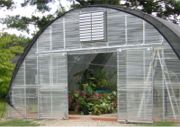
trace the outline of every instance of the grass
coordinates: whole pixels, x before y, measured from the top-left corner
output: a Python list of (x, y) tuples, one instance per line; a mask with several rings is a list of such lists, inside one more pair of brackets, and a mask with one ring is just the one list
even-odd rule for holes
[(139, 124), (139, 126), (175, 126), (175, 123), (174, 122), (162, 121), (160, 122), (151, 123), (143, 124)]
[(6, 111), (6, 102), (4, 100), (0, 99), (0, 117), (1, 119), (4, 115)]
[(35, 122), (29, 120), (25, 120), (16, 119), (12, 120), (0, 121), (0, 126), (39, 126), (39, 124)]

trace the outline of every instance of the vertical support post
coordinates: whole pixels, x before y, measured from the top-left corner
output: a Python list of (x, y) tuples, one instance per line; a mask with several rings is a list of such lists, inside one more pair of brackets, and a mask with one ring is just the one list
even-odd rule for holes
[[(148, 79), (146, 82), (146, 72), (145, 68), (146, 70), (145, 66), (146, 68), (145, 61), (146, 63), (145, 56), (145, 49), (143, 49), (143, 77), (144, 75), (143, 80), (144, 80), (143, 83), (143, 87), (144, 87), (143, 91), (144, 89), (143, 94), (142, 98), (143, 98), (143, 95), (146, 99), (142, 99), (143, 100), (143, 104), (144, 106), (143, 107), (147, 106), (146, 105), (146, 101), (145, 103), (146, 100), (147, 98), (145, 97), (147, 96), (146, 93), (147, 88), (146, 88), (148, 84)], [(140, 111), (143, 113), (143, 118), (145, 114), (145, 110), (147, 109), (141, 108), (143, 109), (140, 109), (144, 111)], [(144, 31), (144, 30), (143, 29), (143, 31)], [(151, 65), (150, 64), (150, 66), (151, 66)], [(151, 71), (151, 70), (150, 69), (150, 71)], [(140, 115), (141, 115), (141, 114), (140, 113)]]
[(64, 58), (65, 60), (65, 68), (66, 72), (65, 70), (66, 77), (65, 75), (66, 79), (65, 84), (66, 82), (65, 86), (66, 85), (65, 89), (66, 87), (66, 91), (67, 99), (66, 98), (67, 102), (66, 101), (67, 104), (67, 109), (66, 107), (67, 111), (67, 115), (66, 112), (64, 117), (66, 117), (63, 119), (68, 119), (69, 109), (68, 111), (69, 107), (68, 101), (69, 103), (68, 99), (68, 95), (69, 97), (68, 92), (68, 62), (67, 53), (63, 53), (63, 57), (66, 57)]
[(49, 28), (50, 27), (49, 32), (50, 36), (49, 34), (50, 38), (50, 50), (52, 50), (52, 26), (50, 24)]
[(144, 46), (145, 42), (145, 21), (143, 19), (143, 43), (142, 43)]
[(52, 78), (53, 80), (52, 76), (53, 78), (52, 73), (52, 54), (51, 53), (49, 57), (50, 57), (49, 69), (49, 73), (50, 87), (50, 98), (51, 96), (50, 100), (50, 104), (51, 118), (53, 115), (53, 108), (52, 110), (53, 106), (53, 102), (52, 104), (53, 96), (53, 92), (52, 94), (53, 90), (53, 82)]
[[(53, 75), (52, 77), (52, 54), (50, 54), (50, 62), (49, 67), (50, 71), (49, 69), (50, 74), (49, 72), (50, 85), (51, 87), (50, 93), (51, 99), (50, 98), (51, 104), (51, 118), (53, 116), (52, 113), (53, 109), (52, 108), (52, 103), (53, 105), (52, 101), (53, 97), (51, 96), (53, 96), (52, 91), (53, 84), (52, 79)], [(52, 50), (52, 26), (50, 26), (50, 50)]]
[(24, 61), (24, 65), (23, 63), (24, 69), (24, 99), (25, 113), (25, 118), (27, 118), (27, 106), (26, 102), (27, 98), (26, 89), (26, 63), (25, 65), (26, 61), (25, 59)]
[[(39, 81), (35, 81), (37, 82), (37, 107), (38, 109), (37, 114), (39, 120), (40, 118), (40, 82)], [(39, 64), (38, 66), (39, 62), (39, 58), (37, 54), (37, 80), (39, 80)]]
[(64, 50), (66, 47), (66, 27), (65, 23), (65, 21), (66, 23), (65, 18), (63, 18), (63, 33), (64, 45)]
[(125, 13), (125, 44), (126, 46), (128, 42), (127, 29), (127, 15)]
[[(166, 107), (165, 100), (165, 85), (164, 72), (164, 67), (162, 67), (162, 101), (163, 115), (163, 121), (165, 118), (166, 114), (166, 110), (165, 105)], [(162, 58), (158, 58), (160, 59), (164, 59), (163, 52), (165, 51), (161, 50), (161, 52)]]
[(119, 106), (120, 108), (119, 101), (119, 93), (120, 95), (119, 90), (120, 92), (119, 87), (120, 83), (119, 78), (120, 73), (119, 75), (120, 72), (119, 71), (120, 68), (119, 63), (119, 59), (120, 51), (119, 50), (121, 49), (118, 49), (117, 52), (117, 116), (119, 121), (119, 115), (120, 111), (119, 108), (120, 110)]

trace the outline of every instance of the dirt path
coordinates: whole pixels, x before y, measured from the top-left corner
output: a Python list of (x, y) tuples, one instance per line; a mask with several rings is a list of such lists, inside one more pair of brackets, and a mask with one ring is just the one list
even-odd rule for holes
[(71, 120), (71, 119), (69, 120), (45, 120), (39, 121), (42, 126), (76, 126), (91, 127), (95, 127), (110, 126), (108, 127), (117, 126), (129, 126), (129, 125), (116, 122), (117, 121), (102, 121), (98, 120), (84, 119), (77, 119)]

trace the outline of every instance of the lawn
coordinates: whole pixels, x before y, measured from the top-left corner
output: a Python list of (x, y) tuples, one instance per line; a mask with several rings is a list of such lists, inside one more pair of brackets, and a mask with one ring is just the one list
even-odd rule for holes
[(39, 126), (39, 124), (33, 121), (28, 120), (14, 119), (12, 120), (7, 120), (3, 121), (5, 120), (1, 121), (0, 122), (0, 126)]
[(144, 124), (138, 124), (138, 126), (175, 126), (177, 125), (173, 122), (163, 121), (159, 122), (157, 122), (150, 124), (152, 123), (148, 124), (150, 123)]
[(4, 115), (6, 110), (6, 102), (5, 101), (0, 99), (0, 117), (1, 119)]

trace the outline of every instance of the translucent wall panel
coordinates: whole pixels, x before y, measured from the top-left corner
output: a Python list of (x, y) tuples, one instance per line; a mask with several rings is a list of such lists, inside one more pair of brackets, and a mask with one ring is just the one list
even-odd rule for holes
[(117, 106), (118, 110), (118, 120), (126, 120), (127, 118), (127, 102), (126, 95), (127, 97), (126, 88), (126, 81), (127, 83), (126, 76), (126, 57), (127, 59), (126, 55), (126, 51), (124, 50), (122, 51), (117, 51), (117, 100), (118, 108)]
[(65, 26), (64, 24), (65, 34), (65, 39), (66, 47), (67, 49), (76, 48), (80, 48), (80, 42), (79, 27), (79, 13), (77, 13), (77, 11), (72, 12), (74, 13), (68, 14), (67, 14), (63, 20), (64, 20)]
[(126, 35), (125, 36), (126, 32), (126, 26), (127, 28), (126, 23), (127, 23), (126, 20), (126, 14), (122, 12), (119, 12), (115, 10), (108, 10), (107, 13), (107, 33), (108, 43), (110, 46), (113, 45), (121, 45), (126, 43), (125, 37)]
[(44, 34), (41, 34), (37, 40), (37, 51), (39, 52), (46, 51), (50, 50), (50, 45), (51, 37), (50, 39), (51, 34), (50, 36), (51, 32), (51, 26), (47, 28), (43, 33)]
[[(18, 110), (18, 115), (19, 113), (21, 117), (26, 117), (26, 97), (25, 99), (26, 95), (26, 92), (24, 88), (15, 88), (14, 86), (12, 94), (12, 104), (15, 105), (15, 109)], [(14, 115), (13, 113), (12, 115)]]
[(64, 33), (63, 26), (63, 21), (60, 19), (58, 20), (52, 24), (52, 33), (51, 31), (52, 37), (52, 50), (57, 50), (65, 48), (64, 47), (64, 35), (63, 31)]
[(159, 119), (160, 116), (163, 119), (179, 119), (180, 109), (180, 103), (179, 99), (180, 97), (179, 93), (180, 93), (179, 83), (180, 75), (179, 76), (180, 69), (179, 65), (180, 61), (179, 60), (175, 54), (172, 49), (166, 41), (163, 42), (164, 47), (160, 50), (157, 50), (157, 56), (156, 61), (157, 61), (155, 77), (154, 78), (154, 89), (155, 93), (154, 102), (154, 110), (157, 111), (162, 111), (162, 113), (160, 113), (154, 114), (156, 119)]
[(144, 34), (144, 38), (145, 44), (149, 44), (154, 43), (152, 44), (159, 43), (163, 42), (163, 38), (161, 34), (160, 36), (160, 34), (153, 26), (148, 23), (144, 21), (144, 26), (143, 26), (145, 31), (143, 32)]
[(40, 79), (39, 81), (40, 85), (38, 90), (39, 94), (39, 117), (42, 118), (51, 118), (66, 119), (67, 117), (68, 111), (68, 107), (67, 84), (67, 58), (66, 54), (64, 54), (60, 53), (62, 54), (58, 54), (44, 55), (40, 56), (38, 60), (39, 74)]
[(128, 15), (127, 18), (127, 36), (128, 44), (139, 44), (143, 43), (143, 20), (134, 16), (130, 15)]
[[(153, 109), (152, 100), (152, 70), (151, 51), (150, 51), (146, 49), (128, 49), (130, 50), (126, 50), (126, 54), (125, 51), (117, 53), (119, 54), (118, 65), (118, 96), (119, 112), (120, 114), (118, 115), (120, 120), (124, 118), (129, 121), (152, 121), (152, 113)], [(124, 61), (124, 60), (126, 60), (126, 65)], [(122, 56), (123, 60), (120, 59)], [(124, 67), (126, 68), (124, 71)], [(125, 77), (125, 79), (122, 78)]]
[(38, 114), (38, 95), (37, 91), (38, 83), (37, 66), (38, 68), (37, 61), (37, 56), (28, 55), (30, 56), (26, 57), (25, 62), (25, 75), (26, 83), (25, 81), (26, 88), (25, 86), (26, 92), (26, 117), (29, 118), (37, 118)]
[(40, 87), (43, 87), (48, 88), (48, 85), (50, 85), (50, 55), (40, 55), (42, 56), (38, 56), (38, 73), (39, 83)]
[(37, 92), (37, 87), (31, 87), (27, 86), (26, 89), (26, 118), (38, 118), (38, 92), (37, 94), (38, 90)]
[(27, 57), (25, 61), (25, 68), (26, 72), (25, 70), (26, 85), (35, 86), (37, 83), (37, 79), (38, 81), (37, 77), (38, 79), (37, 74), (37, 57)]
[(18, 71), (15, 79), (13, 82), (14, 85), (11, 85), (15, 87), (16, 86), (22, 86), (23, 87), (25, 81), (23, 80), (25, 79), (24, 74), (24, 65), (21, 65), (21, 66)]
[(24, 116), (22, 117), (26, 116), (26, 97), (25, 82), (24, 72), (25, 68), (24, 67), (24, 63), (23, 63), (18, 72), (16, 76), (16, 79), (13, 81), (11, 95), (11, 99), (12, 103), (14, 106), (18, 111), (19, 112), (15, 112), (12, 110), (10, 110), (9, 115), (11, 117), (16, 117), (16, 116), (20, 117)]

